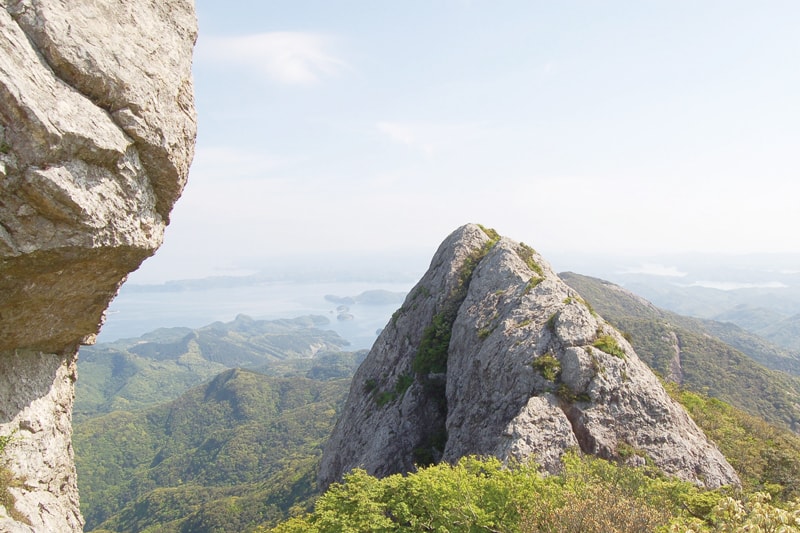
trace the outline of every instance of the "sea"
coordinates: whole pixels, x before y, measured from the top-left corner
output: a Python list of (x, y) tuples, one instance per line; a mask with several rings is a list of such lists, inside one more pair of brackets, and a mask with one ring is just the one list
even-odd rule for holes
[[(335, 282), (266, 281), (257, 283), (229, 286), (219, 286), (204, 283), (153, 286), (141, 285), (124, 285), (108, 309), (105, 322), (97, 339), (97, 343), (110, 342), (125, 338), (135, 338), (159, 328), (180, 327), (198, 328), (218, 321), (227, 322), (242, 314), (258, 319), (278, 319), (314, 315), (326, 317), (329, 323), (322, 328), (333, 330), (350, 343), (348, 348), (354, 350), (370, 348), (395, 311), (401, 306), (403, 296), (413, 287), (413, 282)], [(363, 292), (376, 290), (388, 291), (394, 293), (387, 303), (360, 303), (340, 300), (344, 298), (354, 299)]]

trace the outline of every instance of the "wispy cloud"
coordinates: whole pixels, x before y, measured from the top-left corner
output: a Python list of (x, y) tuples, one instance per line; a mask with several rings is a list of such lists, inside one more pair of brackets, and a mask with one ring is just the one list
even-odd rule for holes
[(224, 37), (207, 37), (198, 43), (198, 57), (212, 62), (248, 68), (265, 76), (271, 80), (282, 84), (308, 85), (316, 83), (325, 77), (335, 75), (347, 67), (346, 62), (332, 54), (333, 39), (327, 35), (310, 32), (270, 32), (242, 36)]
[(422, 151), (427, 155), (454, 147), (462, 147), (466, 144), (485, 137), (490, 134), (489, 130), (477, 124), (465, 123), (406, 122), (381, 121), (376, 124), (378, 131), (387, 136), (393, 141)]

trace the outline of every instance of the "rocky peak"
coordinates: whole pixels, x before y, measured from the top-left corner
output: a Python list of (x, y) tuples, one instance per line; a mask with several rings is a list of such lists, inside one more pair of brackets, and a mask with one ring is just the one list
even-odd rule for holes
[(109, 0), (0, 0), (0, 261), (0, 436), (13, 435), (1, 459), (17, 480), (9, 489), (16, 510), (0, 507), (0, 531), (79, 531), (82, 527), (71, 447), (71, 418), (77, 345), (92, 342), (107, 306), (125, 277), (160, 246), (171, 208), (184, 187), (193, 154), (196, 128), (191, 75), (192, 52), (197, 33), (193, 1)]
[(649, 460), (671, 475), (711, 487), (738, 483), (738, 477), (713, 443), (699, 430), (684, 410), (669, 397), (654, 374), (642, 363), (624, 337), (600, 317), (555, 274), (543, 258), (531, 248), (471, 223), (458, 229), (446, 239), (435, 254), (430, 267), (382, 333), (354, 377), (348, 401), (323, 454), (319, 480), (324, 487), (352, 468), (360, 467), (377, 476), (412, 470), (416, 465), (455, 460), (467, 454), (494, 455), (503, 460), (533, 458), (549, 472), (558, 472), (564, 451), (578, 447), (585, 453), (639, 464)]

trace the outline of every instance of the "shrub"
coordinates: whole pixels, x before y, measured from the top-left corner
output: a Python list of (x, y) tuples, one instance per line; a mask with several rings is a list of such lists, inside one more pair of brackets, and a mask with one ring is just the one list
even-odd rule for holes
[(546, 379), (550, 381), (555, 381), (560, 374), (561, 368), (559, 360), (550, 353), (546, 353), (534, 359), (532, 366)]
[(395, 391), (400, 398), (408, 389), (413, 384), (414, 378), (411, 374), (404, 374), (399, 376), (398, 380), (395, 386)]
[(346, 475), (342, 483), (333, 484), (317, 501), (314, 512), (291, 519), (273, 530), (280, 533), (302, 532), (410, 531), (486, 532), (499, 531), (527, 533), (538, 532), (638, 533), (645, 531), (664, 531), (672, 519), (684, 516), (684, 502), (700, 490), (690, 484), (667, 479), (648, 469), (619, 466), (599, 459), (579, 457), (568, 453), (563, 459), (565, 471), (561, 474), (543, 477), (535, 464), (512, 464), (505, 466), (496, 458), (463, 457), (455, 465), (443, 464), (421, 468), (406, 475), (396, 474), (379, 480), (358, 469)]
[(529, 294), (533, 289), (541, 283), (545, 278), (535, 276), (530, 278), (525, 287), (524, 292), (525, 295)]
[(534, 260), (535, 250), (524, 243), (520, 243), (517, 249), (517, 254), (530, 269), (536, 273), (540, 277), (544, 277), (544, 272), (541, 266)]
[(375, 398), (377, 405), (381, 407), (395, 400), (397, 396), (394, 391), (383, 391), (378, 394)]
[(13, 474), (6, 466), (5, 449), (13, 439), (14, 441), (16, 430), (9, 435), (0, 436), (0, 506), (4, 507), (10, 516), (15, 520), (30, 525), (30, 521), (15, 509), (16, 498), (8, 491), (8, 487), (17, 486), (21, 483), (15, 478)]
[(491, 228), (487, 228), (481, 224), (477, 224), (482, 231), (495, 243), (500, 240), (500, 235), (495, 229)]
[(445, 372), (447, 367), (447, 353), (451, 336), (452, 324), (456, 316), (451, 317), (444, 313), (439, 313), (433, 317), (432, 323), (424, 330), (417, 353), (412, 364), (413, 370), (419, 374), (440, 373)]
[(608, 354), (624, 359), (626, 355), (624, 351), (612, 336), (603, 334), (599, 336), (592, 345), (593, 346)]

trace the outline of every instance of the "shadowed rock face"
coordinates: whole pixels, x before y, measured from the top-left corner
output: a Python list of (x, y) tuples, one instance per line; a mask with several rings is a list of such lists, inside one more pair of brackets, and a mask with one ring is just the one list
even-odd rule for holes
[(711, 487), (740, 483), (733, 469), (677, 403), (670, 399), (652, 372), (642, 363), (623, 336), (592, 311), (572, 288), (567, 287), (532, 248), (469, 224), (453, 232), (439, 248), (428, 270), (382, 333), (355, 376), (345, 409), (323, 454), (319, 481), (326, 486), (357, 466), (379, 476), (412, 470), (415, 464), (455, 460), (467, 454), (493, 455), (505, 460), (535, 458), (548, 472), (558, 472), (562, 453), (571, 448), (610, 459), (627, 458), (636, 465), (648, 458), (670, 475)]
[(21, 483), (11, 489), (23, 520), (14, 522), (0, 506), (0, 530), (79, 531), (81, 523), (70, 440), (75, 357), (79, 344), (92, 342), (107, 306), (126, 277), (160, 246), (171, 208), (184, 187), (193, 154), (196, 128), (190, 62), (197, 32), (193, 1), (185, 0), (154, 2), (147, 0), (0, 0), (0, 263), (0, 420), (0, 436), (16, 432), (6, 451), (6, 462)]

